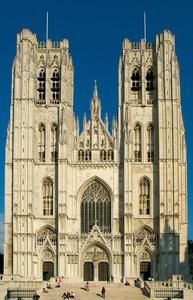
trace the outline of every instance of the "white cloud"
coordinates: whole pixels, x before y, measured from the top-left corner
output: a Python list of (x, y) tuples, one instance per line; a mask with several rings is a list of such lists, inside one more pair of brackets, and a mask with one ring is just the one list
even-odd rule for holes
[(4, 215), (2, 214), (0, 214), (0, 253), (3, 253), (3, 249), (4, 237)]

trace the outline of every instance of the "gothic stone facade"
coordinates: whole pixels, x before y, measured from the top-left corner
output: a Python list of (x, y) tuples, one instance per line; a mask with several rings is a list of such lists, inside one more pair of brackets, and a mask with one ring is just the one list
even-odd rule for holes
[(179, 67), (175, 51), (175, 39), (170, 31), (165, 31), (156, 36), (155, 44), (146, 43), (143, 39), (138, 43), (133, 43), (126, 39), (122, 42), (122, 51), (119, 62), (118, 89), (118, 110), (117, 117), (113, 119), (111, 133), (108, 128), (108, 117), (101, 119), (101, 104), (95, 82), (90, 108), (90, 120), (84, 117), (82, 133), (79, 132), (79, 122), (73, 110), (73, 77), (74, 71), (67, 40), (55, 43), (50, 40), (38, 43), (36, 35), (25, 29), (17, 36), (17, 51), (12, 68), (12, 94), (9, 124), (7, 134), (5, 170), (6, 174), (5, 205), (5, 241), (4, 245), (5, 261), (4, 273), (18, 275), (31, 279), (46, 279), (54, 275), (62, 276), (71, 280), (130, 280), (140, 277), (168, 278), (174, 273), (187, 274), (187, 209), (186, 186), (186, 149), (181, 109)]

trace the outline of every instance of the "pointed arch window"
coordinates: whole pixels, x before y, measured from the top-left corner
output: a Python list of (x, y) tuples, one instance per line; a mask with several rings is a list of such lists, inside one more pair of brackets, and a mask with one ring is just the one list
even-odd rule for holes
[(85, 153), (85, 161), (91, 161), (91, 150), (86, 150)]
[(46, 78), (45, 69), (43, 68), (41, 68), (38, 75), (38, 89), (37, 87), (38, 95), (38, 99), (37, 103), (40, 104), (45, 104), (45, 84)]
[(48, 216), (53, 215), (53, 182), (50, 178), (46, 178), (43, 182), (43, 214), (44, 216)]
[(134, 161), (137, 162), (141, 162), (142, 160), (141, 142), (141, 125), (137, 123), (134, 128)]
[(58, 69), (54, 69), (51, 80), (52, 80), (52, 84), (51, 88), (52, 94), (52, 98), (51, 102), (55, 104), (58, 104), (59, 102), (60, 85), (60, 74)]
[(154, 76), (152, 68), (151, 67), (147, 70), (146, 77), (146, 90), (148, 91), (152, 91), (154, 88)]
[(107, 160), (107, 156), (106, 149), (105, 151), (104, 149), (100, 151), (100, 157), (101, 161), (106, 161)]
[(108, 150), (108, 161), (113, 161), (114, 159), (114, 154), (113, 150), (109, 149), (111, 150)]
[(46, 141), (46, 130), (45, 125), (41, 123), (38, 128), (38, 158), (40, 162), (45, 162), (45, 157)]
[(152, 162), (154, 159), (154, 129), (152, 124), (150, 124), (147, 128), (147, 160), (148, 162)]
[(58, 128), (56, 124), (52, 124), (51, 129), (51, 161), (53, 162), (57, 161), (57, 130)]
[(48, 238), (49, 240), (53, 246), (56, 245), (56, 233), (55, 229), (49, 226), (48, 226), (41, 228), (37, 233), (37, 244), (38, 246), (42, 246), (45, 242)]
[(149, 215), (150, 213), (150, 182), (148, 178), (144, 177), (140, 182), (139, 187), (140, 192), (139, 195), (139, 215)]
[(100, 228), (101, 231), (106, 232), (111, 232), (111, 197), (109, 192), (105, 186), (97, 180), (93, 180), (89, 185), (84, 192), (82, 196), (81, 203), (81, 232), (84, 233), (88, 233), (92, 228), (94, 224), (97, 224)]
[(84, 150), (80, 149), (78, 152), (78, 160), (81, 162), (85, 161), (84, 160), (84, 153), (85, 155)]
[(139, 91), (140, 89), (140, 72), (138, 67), (135, 67), (132, 73), (132, 74), (131, 78), (132, 82), (131, 90), (134, 91)]

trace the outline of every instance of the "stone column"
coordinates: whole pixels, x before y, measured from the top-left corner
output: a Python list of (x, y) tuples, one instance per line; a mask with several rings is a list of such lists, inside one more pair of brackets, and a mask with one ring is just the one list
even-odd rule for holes
[(98, 262), (93, 262), (94, 266), (94, 281), (98, 281)]

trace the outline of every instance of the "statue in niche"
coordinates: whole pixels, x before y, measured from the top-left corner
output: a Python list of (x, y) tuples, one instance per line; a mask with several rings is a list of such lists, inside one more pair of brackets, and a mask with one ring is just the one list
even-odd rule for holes
[(53, 261), (53, 257), (51, 252), (47, 249), (46, 250), (44, 253), (44, 261)]
[(128, 136), (128, 143), (131, 144), (132, 142), (132, 131), (133, 130), (129, 129)]
[(126, 125), (124, 129), (125, 133), (125, 143), (128, 144), (129, 142), (129, 140), (127, 127)]
[(46, 56), (46, 65), (49, 66), (50, 64), (50, 56), (49, 51), (47, 51)]
[(67, 143), (67, 132), (65, 123), (64, 114), (64, 106), (62, 109), (60, 123), (60, 142), (62, 145)]
[(144, 250), (141, 254), (140, 256), (140, 260), (143, 261), (150, 261), (150, 256), (148, 252), (149, 251)]

